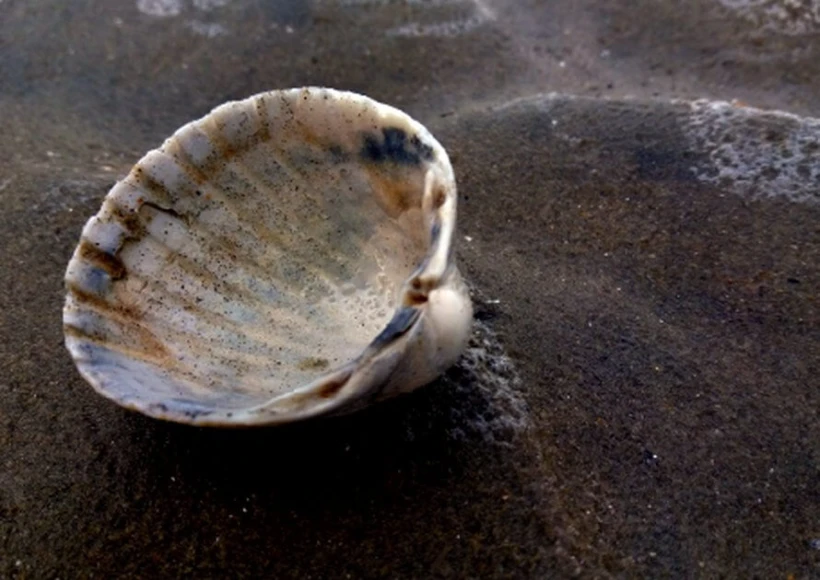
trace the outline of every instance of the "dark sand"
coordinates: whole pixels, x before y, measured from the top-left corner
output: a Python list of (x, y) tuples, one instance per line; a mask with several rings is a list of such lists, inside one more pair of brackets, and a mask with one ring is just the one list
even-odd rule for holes
[[(737, 99), (749, 105), (820, 117), (820, 26), (805, 9), (784, 18), (726, 10), (719, 1), (409, 2), (263, 1), (182, 2), (179, 15), (162, 17), (141, 14), (135, 1), (0, 0), (0, 282), (0, 577), (544, 578), (591, 577), (810, 579), (820, 577), (820, 199), (820, 124), (731, 106), (706, 118), (707, 133), (693, 126), (692, 105), (670, 99)], [(97, 395), (81, 380), (61, 342), (62, 275), (81, 228), (115, 180), (174, 129), (224, 101), (269, 89), (309, 84), (356, 90), (403, 108), (427, 125), (450, 152), (461, 186), (459, 248), (462, 269), (475, 289), (478, 325), (470, 354), (442, 380), (412, 395), (350, 417), (275, 429), (222, 432), (161, 423), (120, 409)]]

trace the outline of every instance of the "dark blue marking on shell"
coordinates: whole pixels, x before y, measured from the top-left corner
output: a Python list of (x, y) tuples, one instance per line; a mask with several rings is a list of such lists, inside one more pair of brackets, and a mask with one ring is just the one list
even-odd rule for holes
[(416, 134), (409, 138), (405, 130), (395, 127), (387, 127), (382, 129), (382, 138), (372, 134), (366, 134), (361, 152), (362, 157), (366, 160), (374, 162), (390, 162), (403, 165), (417, 165), (424, 161), (431, 161), (434, 157), (433, 148), (423, 142)]
[(173, 404), (175, 411), (180, 412), (192, 419), (202, 416), (206, 416), (211, 414), (215, 411), (212, 407), (203, 405), (201, 402), (190, 399), (182, 398), (174, 398), (167, 401)]
[(412, 307), (404, 307), (397, 311), (391, 320), (378, 336), (371, 342), (371, 347), (382, 347), (394, 341), (407, 332), (420, 315), (420, 311), (416, 308)]
[(441, 225), (437, 219), (433, 224), (431, 228), (431, 245), (435, 246), (438, 242), (440, 236), (441, 230)]
[(83, 283), (89, 293), (100, 296), (105, 294), (108, 290), (111, 280), (110, 274), (101, 268), (96, 266), (88, 268)]

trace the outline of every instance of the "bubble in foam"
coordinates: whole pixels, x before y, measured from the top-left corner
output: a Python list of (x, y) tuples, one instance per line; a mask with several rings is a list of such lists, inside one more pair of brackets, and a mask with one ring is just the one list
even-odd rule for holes
[(445, 375), (443, 382), (453, 382), (456, 390), (474, 389), (484, 404), (471, 407), (454, 407), (453, 412), (456, 417), (462, 420), (461, 429), (454, 429), (452, 433), (456, 438), (466, 436), (465, 429), (472, 429), (481, 435), (484, 440), (499, 443), (509, 441), (516, 434), (526, 429), (530, 422), (530, 418), (528, 406), (520, 393), (521, 380), (513, 361), (508, 357), (494, 332), (484, 322), (475, 321), (473, 334), (461, 360), (452, 372)]
[(200, 10), (208, 11), (225, 6), (231, 1), (229, 0), (193, 0), (194, 7)]
[(717, 0), (720, 4), (736, 13), (759, 29), (791, 35), (801, 35), (814, 33), (820, 30), (820, 0)]
[(707, 152), (710, 162), (709, 166), (693, 168), (699, 179), (725, 187), (735, 193), (760, 198), (783, 197), (793, 202), (820, 203), (820, 119), (806, 118), (778, 111), (766, 111), (725, 102), (699, 100), (690, 103), (691, 113), (684, 128), (694, 150)]
[(481, 15), (475, 15), (464, 19), (428, 24), (412, 23), (391, 29), (387, 31), (387, 36), (404, 37), (454, 37), (463, 35), (484, 24), (488, 19)]
[[(406, 436), (409, 441), (424, 436), (418, 431), (426, 426), (437, 430), (443, 429), (451, 440), (466, 443), (479, 443), (504, 446), (514, 445), (531, 425), (529, 408), (520, 391), (522, 382), (513, 360), (507, 355), (497, 335), (487, 323), (474, 319), (472, 332), (467, 348), (459, 361), (430, 388), (429, 406), (422, 405), (410, 411), (411, 419)], [(481, 300), (475, 300), (476, 306), (481, 307)]]
[(162, 18), (177, 16), (182, 12), (182, 0), (137, 0), (136, 5), (138, 10), (142, 13), (150, 16)]

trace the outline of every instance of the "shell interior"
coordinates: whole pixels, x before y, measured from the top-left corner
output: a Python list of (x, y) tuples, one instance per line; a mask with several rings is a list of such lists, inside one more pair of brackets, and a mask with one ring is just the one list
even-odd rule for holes
[(267, 93), (221, 106), (202, 119), (182, 127), (157, 150), (151, 151), (109, 192), (99, 213), (88, 221), (66, 274), (68, 295), (64, 311), (66, 343), (81, 373), (98, 391), (124, 405), (169, 419), (250, 408), (336, 373), (344, 374), (390, 320), (401, 299), (405, 282), (427, 258), (441, 226), (435, 214), (422, 211), (427, 175), (431, 171), (444, 188), (438, 195), (455, 195), (454, 178), (445, 152), (425, 128), (400, 111), (358, 95), (326, 89), (297, 89)]

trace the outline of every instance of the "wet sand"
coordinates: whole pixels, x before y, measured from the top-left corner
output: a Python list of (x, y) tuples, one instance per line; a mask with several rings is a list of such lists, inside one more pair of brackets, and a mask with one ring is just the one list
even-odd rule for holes
[[(0, 467), (0, 578), (213, 577), (386, 578), (703, 577), (814, 578), (820, 574), (820, 316), (817, 290), (820, 285), (820, 127), (810, 117), (820, 117), (820, 25), (807, 8), (782, 18), (776, 10), (719, 1), (677, 2), (414, 2), (94, 1), (74, 2), (0, 1), (0, 245)], [(61, 343), (62, 276), (81, 229), (112, 184), (144, 153), (181, 125), (224, 101), (264, 90), (310, 84), (360, 91), (408, 111), (428, 126), (450, 152), (460, 185), (459, 259), (476, 299), (476, 330), (469, 351), (449, 375), (417, 393), (353, 416), (284, 428), (222, 432), (161, 423), (123, 410), (97, 396), (79, 377)], [(745, 105), (800, 115), (771, 114)], [(692, 99), (740, 102), (717, 105)]]

